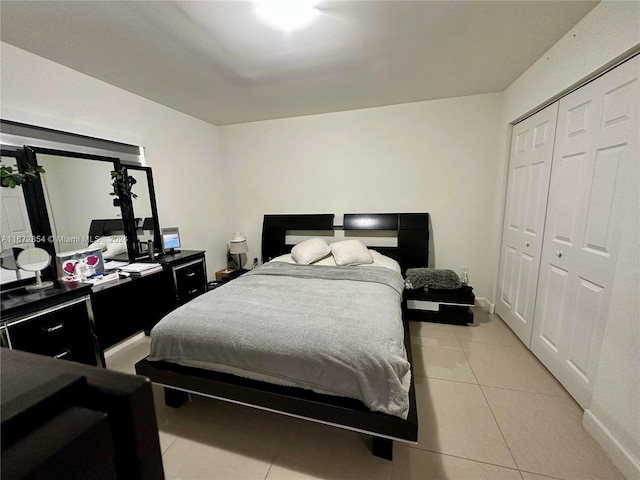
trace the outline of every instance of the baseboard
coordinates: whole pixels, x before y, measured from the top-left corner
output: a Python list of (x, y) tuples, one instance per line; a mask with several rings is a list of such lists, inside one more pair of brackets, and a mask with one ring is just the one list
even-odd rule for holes
[(476, 305), (480, 307), (491, 314), (495, 313), (495, 304), (488, 301), (488, 299), (481, 297), (476, 297)]
[(615, 465), (628, 480), (640, 480), (640, 459), (635, 458), (612, 434), (588, 408), (584, 413), (583, 420), (583, 426), (603, 449)]

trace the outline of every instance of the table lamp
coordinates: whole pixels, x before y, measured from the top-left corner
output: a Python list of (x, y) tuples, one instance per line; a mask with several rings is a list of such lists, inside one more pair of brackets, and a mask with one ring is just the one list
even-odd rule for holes
[(230, 240), (229, 253), (232, 255), (238, 255), (238, 270), (242, 269), (241, 268), (241, 255), (248, 252), (248, 248), (246, 238), (243, 233), (239, 232), (235, 232)]

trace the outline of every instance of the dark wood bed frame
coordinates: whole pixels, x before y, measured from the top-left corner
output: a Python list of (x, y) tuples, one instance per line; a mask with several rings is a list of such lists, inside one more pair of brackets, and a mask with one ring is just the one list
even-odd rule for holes
[[(206, 396), (372, 435), (373, 439), (373, 455), (392, 460), (393, 440), (416, 443), (418, 434), (418, 420), (413, 376), (409, 392), (410, 408), (407, 419), (372, 411), (358, 400), (321, 394), (299, 388), (281, 386), (247, 379), (228, 374), (164, 362), (150, 362), (146, 358), (135, 364), (136, 372), (165, 387), (165, 404), (176, 408), (187, 400), (190, 393)], [(345, 237), (356, 236), (361, 239), (369, 232), (384, 231), (397, 233), (397, 247), (374, 247), (377, 251), (398, 261), (404, 273), (408, 267), (427, 267), (429, 236), (429, 213), (395, 213), (390, 214), (344, 214), (343, 226), (334, 226), (334, 214), (264, 215), (262, 240), (262, 253), (264, 261), (289, 252), (293, 246), (285, 243), (287, 232), (326, 232), (341, 228), (345, 231)], [(404, 319), (404, 338), (408, 359), (412, 362), (411, 343), (408, 321)]]

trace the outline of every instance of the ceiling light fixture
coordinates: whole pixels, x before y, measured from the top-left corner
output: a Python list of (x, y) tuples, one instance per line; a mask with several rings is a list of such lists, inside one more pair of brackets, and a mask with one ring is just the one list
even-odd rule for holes
[(255, 12), (258, 18), (264, 23), (272, 28), (286, 32), (289, 32), (303, 28), (309, 25), (316, 19), (319, 14), (317, 7), (319, 0), (258, 0)]

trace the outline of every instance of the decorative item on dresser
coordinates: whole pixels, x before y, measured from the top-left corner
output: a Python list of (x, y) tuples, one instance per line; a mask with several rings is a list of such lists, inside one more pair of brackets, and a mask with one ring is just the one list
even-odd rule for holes
[[(272, 411), (373, 435), (373, 454), (389, 459), (392, 457), (392, 441), (417, 442), (417, 414), (413, 379), (407, 374), (401, 379), (406, 382), (404, 413), (383, 413), (386, 408), (375, 411), (362, 401), (342, 395), (329, 395), (289, 385), (275, 384), (272, 376), (263, 380), (251, 379), (205, 368), (184, 366), (173, 362), (144, 359), (136, 364), (136, 371), (165, 386), (165, 403), (178, 407), (190, 392)], [(429, 215), (425, 213), (405, 214), (345, 214), (342, 229), (365, 236), (372, 231), (391, 231), (397, 239), (397, 247), (376, 247), (376, 258), (387, 258), (387, 265), (395, 263), (395, 272), (381, 266), (352, 266), (328, 267), (309, 265), (289, 266), (281, 261), (274, 261), (244, 275), (220, 291), (216, 290), (197, 300), (198, 306), (192, 303), (174, 312), (161, 322), (151, 333), (155, 340), (159, 338), (160, 332), (167, 332), (166, 327), (180, 323), (169, 319), (179, 320), (190, 308), (203, 308), (210, 300), (223, 301), (224, 289), (234, 289), (234, 295), (258, 293), (260, 281), (271, 292), (269, 276), (288, 283), (297, 281), (288, 277), (288, 272), (297, 268), (315, 270), (312, 276), (317, 283), (315, 272), (329, 275), (363, 275), (369, 279), (380, 276), (398, 280), (398, 288), (376, 282), (371, 288), (382, 293), (390, 315), (382, 328), (400, 332), (400, 337), (391, 342), (395, 345), (403, 345), (408, 367), (411, 361), (411, 344), (408, 322), (402, 320), (400, 308), (402, 285), (402, 278), (399, 273), (409, 267), (425, 265), (428, 257)], [(265, 261), (290, 252), (293, 246), (286, 243), (287, 231), (327, 231), (333, 235), (334, 215), (266, 215), (264, 219), (262, 242), (262, 254)], [(314, 292), (321, 293), (320, 283), (332, 291), (357, 281), (329, 285), (333, 280), (321, 280)], [(342, 325), (357, 328), (360, 322), (343, 322)], [(313, 311), (324, 310), (319, 303)], [(295, 310), (289, 310), (294, 323)], [(320, 342), (328, 348), (333, 348), (330, 343)], [(275, 307), (272, 299), (268, 309)], [(266, 294), (262, 288), (261, 297)]]

